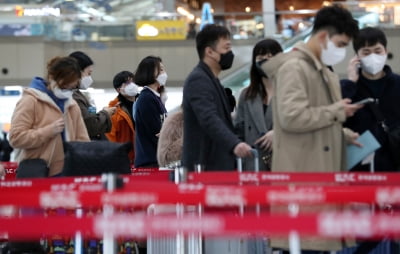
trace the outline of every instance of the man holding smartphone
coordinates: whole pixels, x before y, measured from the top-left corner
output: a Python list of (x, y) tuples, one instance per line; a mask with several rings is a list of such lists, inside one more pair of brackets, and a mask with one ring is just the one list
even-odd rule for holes
[[(344, 98), (349, 98), (354, 102), (369, 98), (375, 99), (375, 103), (366, 105), (344, 123), (346, 126), (359, 133), (369, 130), (375, 137), (382, 146), (375, 152), (374, 167), (376, 171), (396, 171), (397, 166), (389, 148), (387, 135), (380, 121), (375, 115), (374, 110), (379, 110), (383, 117), (385, 126), (391, 127), (400, 124), (400, 107), (398, 107), (398, 99), (400, 96), (400, 76), (392, 72), (390, 66), (386, 65), (387, 55), (387, 40), (385, 34), (378, 28), (367, 27), (361, 30), (353, 42), (353, 47), (357, 55), (350, 60), (348, 68), (348, 79), (341, 81), (342, 94)], [(369, 171), (369, 165), (364, 165), (358, 164), (351, 170), (356, 171)]]
[[(375, 171), (398, 171), (400, 165), (395, 161), (400, 155), (394, 155), (390, 148), (388, 136), (384, 128), (399, 128), (400, 120), (400, 108), (398, 105), (398, 99), (400, 96), (400, 76), (392, 72), (391, 68), (386, 63), (388, 53), (387, 48), (387, 40), (385, 34), (378, 28), (368, 27), (360, 30), (358, 37), (353, 42), (353, 47), (357, 55), (350, 60), (348, 68), (348, 79), (341, 82), (343, 97), (348, 98), (354, 101), (359, 101), (368, 97), (374, 99), (375, 103), (366, 105), (344, 123), (346, 126), (360, 133), (369, 130), (375, 137), (382, 146), (375, 152), (374, 161), (374, 165)], [(361, 243), (352, 254), (358, 254), (369, 253), (382, 242), (370, 240)], [(388, 243), (390, 253), (399, 253), (399, 246), (394, 240)], [(370, 171), (369, 165), (364, 165), (358, 164), (350, 170), (353, 171)]]
[[(358, 25), (348, 10), (338, 5), (333, 5), (321, 8), (315, 16), (311, 38), (306, 42), (302, 41), (296, 44), (291, 52), (275, 56), (262, 65), (263, 69), (273, 81), (275, 91), (272, 106), (273, 113), (274, 135), (272, 165), (271, 172), (340, 172), (346, 168), (346, 144), (350, 143), (360, 145), (357, 141), (358, 134), (348, 129), (343, 129), (343, 122), (363, 106), (352, 104), (350, 99), (343, 99), (341, 94), (338, 76), (328, 68), (339, 63), (345, 58), (346, 47), (357, 34), (358, 30)], [(347, 241), (302, 237), (301, 241), (302, 253), (322, 253), (326, 254), (347, 247), (351, 243)], [(285, 239), (279, 239), (271, 238), (271, 246), (275, 248), (285, 250), (283, 253), (288, 253), (289, 245)], [(324, 209), (302, 205), (298, 209), (298, 213), (307, 212), (318, 212)], [(271, 212), (278, 212), (279, 207), (271, 207)]]

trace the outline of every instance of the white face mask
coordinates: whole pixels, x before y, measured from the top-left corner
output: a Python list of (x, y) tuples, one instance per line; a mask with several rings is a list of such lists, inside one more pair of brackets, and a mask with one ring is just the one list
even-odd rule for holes
[(165, 86), (168, 76), (166, 72), (164, 72), (160, 74), (157, 78), (158, 79), (156, 79), (161, 86)]
[(54, 95), (58, 98), (61, 99), (68, 99), (72, 97), (73, 93), (73, 91), (68, 89), (61, 89), (57, 86), (55, 86), (53, 90)]
[(386, 54), (382, 55), (373, 53), (360, 59), (361, 63), (361, 68), (366, 72), (370, 74), (375, 75), (381, 71), (382, 71), (384, 66), (386, 62), (387, 56)]
[(124, 94), (128, 96), (132, 96), (132, 97), (137, 95), (138, 93), (138, 86), (134, 83), (130, 82), (132, 83), (127, 84), (123, 89)]
[(92, 77), (90, 76), (85, 76), (81, 79), (79, 88), (82, 89), (86, 90), (88, 88), (92, 85), (93, 81)]
[(321, 44), (322, 49), (321, 56), (321, 62), (328, 66), (332, 66), (335, 65), (340, 62), (345, 58), (346, 54), (346, 48), (340, 48), (335, 45), (328, 37), (327, 40), (327, 46), (325, 49)]

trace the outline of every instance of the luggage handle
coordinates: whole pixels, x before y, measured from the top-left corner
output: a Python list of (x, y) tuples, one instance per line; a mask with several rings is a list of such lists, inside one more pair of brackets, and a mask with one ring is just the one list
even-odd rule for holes
[[(250, 150), (252, 154), (254, 161), (254, 172), (258, 173), (259, 171), (259, 155), (258, 150), (253, 148), (253, 149)], [(241, 157), (237, 157), (237, 169), (239, 173), (242, 173), (243, 171), (242, 159)]]
[[(252, 154), (254, 161), (254, 172), (257, 173), (259, 172), (259, 155), (258, 150), (253, 148), (253, 149), (250, 150)], [(242, 159), (241, 157), (237, 157), (237, 169), (239, 173), (241, 173), (243, 172)], [(244, 207), (245, 206), (241, 205), (239, 207), (239, 212), (240, 216), (243, 216), (244, 212)], [(258, 204), (256, 204), (256, 214), (260, 215), (260, 205)], [(241, 183), (242, 182), (238, 183), (241, 184)]]

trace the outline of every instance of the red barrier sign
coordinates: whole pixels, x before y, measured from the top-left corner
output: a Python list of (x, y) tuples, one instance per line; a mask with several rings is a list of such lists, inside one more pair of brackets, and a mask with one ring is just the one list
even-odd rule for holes
[(55, 207), (59, 206), (72, 208), (76, 206), (101, 206), (105, 204), (120, 206), (143, 206), (153, 204), (171, 204), (180, 203), (189, 205), (200, 204), (207, 206), (229, 206), (264, 204), (286, 204), (290, 203), (311, 204), (347, 203), (351, 202), (372, 203), (383, 203), (400, 204), (400, 187), (376, 186), (312, 186), (308, 187), (280, 186), (236, 186), (218, 185), (184, 184), (160, 183), (156, 185), (149, 182), (135, 182), (126, 186), (123, 190), (118, 190), (112, 193), (96, 190), (96, 185), (83, 188), (80, 184), (78, 190), (44, 191), (27, 188), (5, 188), (1, 189), (0, 205), (10, 205), (42, 207)]
[(184, 215), (180, 217), (173, 215), (167, 215), (147, 216), (142, 213), (130, 215), (116, 215), (108, 217), (101, 216), (78, 218), (68, 216), (48, 217), (41, 217), (35, 216), (23, 218), (0, 218), (0, 234), (6, 233), (15, 238), (35, 238), (40, 237), (44, 234), (72, 235), (79, 230), (85, 236), (93, 236), (102, 237), (105, 232), (114, 237), (126, 237), (145, 238), (148, 234), (157, 235), (175, 235), (178, 231), (186, 235), (200, 232), (206, 236), (240, 235), (243, 237), (260, 234), (274, 236), (281, 236), (285, 237), (291, 232), (295, 231), (303, 236), (316, 236), (332, 238), (350, 237), (373, 238), (400, 238), (400, 216), (376, 215), (361, 213), (328, 213), (301, 215), (296, 217), (283, 215), (246, 215), (242, 217), (224, 214), (205, 214), (200, 217), (192, 215)]
[(293, 172), (281, 173), (271, 172), (255, 173), (247, 172), (243, 173), (233, 172), (203, 172), (201, 173), (190, 173), (188, 177), (188, 182), (200, 182), (206, 184), (229, 184), (248, 183), (252, 184), (287, 183), (334, 183), (341, 184), (345, 183), (356, 184), (398, 184), (400, 181), (400, 173), (320, 173), (316, 172), (310, 173), (299, 173)]

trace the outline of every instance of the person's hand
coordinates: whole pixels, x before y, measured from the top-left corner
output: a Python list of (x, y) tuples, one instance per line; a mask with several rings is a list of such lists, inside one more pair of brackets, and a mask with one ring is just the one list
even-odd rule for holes
[(364, 105), (362, 104), (351, 104), (351, 100), (347, 98), (343, 99), (341, 101), (344, 107), (345, 111), (346, 118), (353, 116), (357, 110), (361, 109)]
[(53, 122), (53, 132), (54, 136), (57, 135), (63, 131), (65, 126), (64, 119), (62, 118), (59, 119)]
[(271, 130), (256, 140), (255, 145), (257, 145), (262, 149), (265, 151), (268, 151), (272, 149), (273, 139), (273, 130)]
[(236, 156), (241, 158), (245, 157), (249, 157), (252, 156), (251, 149), (252, 149), (248, 144), (244, 142), (239, 142), (235, 147), (233, 151), (235, 155)]
[(357, 82), (359, 78), (359, 77), (360, 60), (358, 56), (354, 56), (349, 62), (347, 69), (348, 73), (348, 79), (354, 82)]
[(107, 112), (107, 114), (111, 116), (112, 115), (115, 113), (117, 107), (104, 107), (103, 110)]
[(356, 132), (351, 132), (350, 134), (349, 132), (348, 138), (348, 142), (351, 144), (355, 145), (359, 147), (362, 147), (363, 145), (357, 141), (357, 139), (359, 136), (360, 135)]
[(0, 178), (4, 176), (5, 176), (6, 172), (6, 171), (3, 164), (0, 162)]

